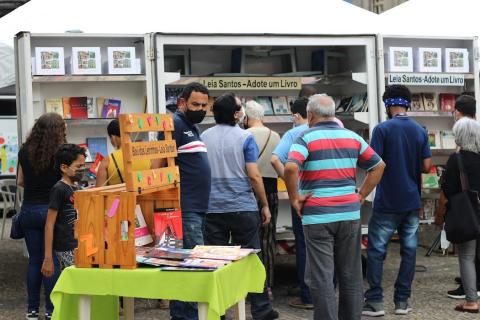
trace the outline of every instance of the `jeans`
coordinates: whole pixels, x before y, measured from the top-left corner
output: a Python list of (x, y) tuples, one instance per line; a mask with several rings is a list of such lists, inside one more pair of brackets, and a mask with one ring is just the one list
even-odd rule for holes
[(416, 209), (415, 211), (396, 213), (374, 212), (369, 222), (367, 256), (367, 269), (366, 276), (370, 287), (365, 293), (365, 299), (369, 302), (383, 302), (383, 290), (381, 286), (383, 271), (383, 263), (386, 253), (388, 244), (395, 230), (399, 232), (401, 262), (397, 278), (395, 283), (394, 302), (405, 302), (411, 297), (411, 285), (414, 278), (416, 260), (417, 234), (419, 222), (419, 213)]
[(295, 243), (295, 250), (297, 273), (297, 278), (299, 283), (300, 289), (300, 295), (301, 301), (305, 304), (313, 304), (311, 293), (305, 281), (306, 254), (306, 249), (304, 232), (301, 219), (299, 218), (295, 209), (291, 208), (292, 220), (292, 228), (294, 233)]
[[(313, 296), (314, 312), (314, 320), (356, 320), (361, 318), (363, 285), (361, 261), (361, 233), (359, 220), (352, 221), (342, 221), (322, 224), (304, 225), (304, 231), (306, 242), (307, 259), (306, 270), (306, 281)], [(335, 270), (337, 275), (339, 291), (339, 305), (337, 306), (333, 279)]]
[[(183, 249), (191, 249), (198, 245), (204, 245), (203, 229), (204, 227), (205, 213), (189, 212), (182, 212)], [(172, 320), (198, 320), (198, 312), (197, 303), (172, 300), (170, 303), (170, 315)]]
[(458, 244), (458, 256), (460, 269), (460, 273), (464, 289), (466, 296), (466, 301), (476, 303), (478, 299), (477, 290), (477, 283), (480, 279), (477, 279), (477, 272), (475, 264), (476, 257), (480, 255), (480, 246), (477, 239), (473, 239), (475, 240), (468, 241), (464, 243)]
[[(258, 211), (252, 212), (211, 213), (206, 215), (205, 222), (205, 243), (208, 245), (229, 245), (232, 238), (232, 245), (239, 245), (246, 248), (260, 249), (259, 230), (261, 223), (261, 219)], [(253, 293), (249, 294), (251, 305), (251, 313), (254, 320), (263, 319), (272, 309), (265, 283), (263, 293)]]
[(43, 282), (45, 294), (45, 306), (46, 312), (53, 312), (53, 305), (50, 299), (50, 294), (54, 287), (59, 276), (60, 270), (58, 261), (56, 256), (52, 251), (52, 256), (54, 264), (54, 274), (50, 277), (45, 277), (41, 274), (41, 270), (44, 258), (44, 230), (48, 209), (48, 204), (33, 204), (23, 203), (20, 215), (20, 222), (25, 235), (25, 240), (29, 255), (27, 276), (28, 311), (39, 311), (41, 286)]

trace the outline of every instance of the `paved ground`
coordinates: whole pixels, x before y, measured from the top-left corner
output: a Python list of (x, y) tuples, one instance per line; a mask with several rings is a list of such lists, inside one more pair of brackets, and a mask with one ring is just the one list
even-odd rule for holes
[[(414, 295), (411, 301), (414, 310), (409, 316), (398, 316), (392, 315), (392, 289), (399, 263), (398, 244), (392, 243), (386, 262), (384, 279), (384, 285), (386, 289), (386, 300), (387, 316), (382, 319), (417, 320), (478, 319), (480, 316), (460, 314), (452, 310), (457, 301), (446, 298), (445, 291), (455, 287), (453, 279), (458, 273), (457, 257), (441, 256), (437, 253), (430, 257), (425, 257), (426, 248), (418, 248), (418, 264), (423, 265), (427, 268), (426, 272), (417, 272), (414, 288)], [(0, 240), (0, 320), (9, 320), (24, 319), (24, 315), (26, 299), (25, 275), (27, 260), (22, 255), (22, 241)], [(280, 319), (312, 319), (312, 312), (297, 310), (288, 307), (288, 300), (291, 298), (286, 296), (286, 288), (295, 282), (294, 260), (290, 257), (282, 257), (279, 261), (277, 269), (277, 283), (274, 289), (274, 308), (280, 312)], [(168, 319), (168, 311), (156, 309), (156, 302), (149, 300), (136, 300), (136, 320)], [(423, 233), (420, 242), (426, 245), (430, 244), (431, 237), (424, 236), (435, 233)]]

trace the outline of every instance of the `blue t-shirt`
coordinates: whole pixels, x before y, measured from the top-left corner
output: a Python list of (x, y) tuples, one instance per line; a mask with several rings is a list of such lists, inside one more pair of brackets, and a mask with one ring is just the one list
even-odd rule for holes
[[(176, 142), (177, 146), (177, 154), (176, 163), (179, 167), (180, 174), (181, 208), (183, 212), (189, 212), (206, 213), (208, 208), (209, 199), (211, 184), (211, 178), (210, 167), (207, 154), (207, 149), (204, 143), (200, 137), (200, 133), (198, 127), (188, 121), (182, 113), (176, 112), (173, 117), (174, 121), (174, 131), (172, 135)], [(159, 139), (163, 138), (163, 133), (159, 133)]]
[(295, 140), (300, 134), (309, 129), (308, 124), (304, 124), (293, 128), (287, 131), (282, 137), (280, 141), (272, 153), (273, 154), (277, 155), (282, 163), (285, 164), (287, 161), (290, 148)]
[(405, 115), (398, 115), (392, 119), (382, 123), (375, 127), (371, 141), (371, 146), (374, 150), (383, 160), (387, 164), (382, 178), (377, 187), (374, 202), (374, 210), (378, 212), (398, 213), (421, 209), (421, 182), (422, 164), (423, 160), (431, 157), (431, 153), (426, 130), (417, 123)]

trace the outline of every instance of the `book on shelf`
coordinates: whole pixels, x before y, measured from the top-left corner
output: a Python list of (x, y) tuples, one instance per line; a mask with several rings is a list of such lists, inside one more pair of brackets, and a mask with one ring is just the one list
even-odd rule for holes
[(446, 112), (450, 112), (454, 111), (455, 107), (455, 102), (458, 95), (453, 94), (449, 94), (443, 93), (444, 94), (439, 94), (440, 110)]
[(290, 107), (294, 104), (293, 103), (299, 98), (295, 96), (288, 96), (286, 97), (287, 101), (287, 104), (289, 108), (289, 112), (291, 112), (291, 111)]
[(70, 97), (69, 105), (70, 104), (71, 119), (87, 119), (88, 117), (87, 104), (87, 97)]
[(104, 97), (96, 97), (95, 101), (96, 103), (97, 116), (95, 117), (102, 118), (103, 106), (105, 102), (106, 98)]
[(63, 102), (61, 98), (54, 98), (50, 99), (45, 99), (45, 109), (47, 113), (52, 112), (52, 113), (56, 113), (63, 117), (64, 117), (63, 106)]
[(460, 73), (469, 73), (469, 54), (468, 49), (464, 48), (445, 48), (445, 60), (444, 58), (445, 66), (445, 72)]
[(420, 93), (416, 93), (411, 95), (411, 110), (412, 112), (425, 111), (425, 108), (424, 108), (422, 95)]
[(72, 74), (83, 75), (98, 74), (102, 74), (101, 65), (101, 56), (100, 47), (72, 47), (72, 57), (71, 61), (72, 67)]
[(94, 102), (95, 98), (91, 97), (87, 97), (87, 114), (88, 118), (97, 118), (97, 112), (96, 105)]
[(85, 143), (81, 143), (83, 144), (78, 144), (78, 146), (82, 147), (85, 151), (86, 155), (85, 160), (85, 162), (93, 162), (93, 160), (87, 144)]
[(442, 48), (423, 48), (421, 47), (417, 49), (417, 72), (442, 72)]
[(254, 98), (254, 100), (258, 103), (263, 106), (264, 110), (264, 115), (273, 115), (273, 111), (272, 104), (270, 97), (264, 96), (259, 96)]
[(428, 130), (428, 140), (430, 148), (431, 149), (441, 149), (441, 144), (440, 131), (436, 130)]
[(70, 97), (64, 97), (62, 98), (63, 110), (63, 118), (66, 119), (71, 119), (71, 112), (70, 101)]
[(424, 106), (425, 111), (438, 111), (438, 107), (435, 93), (422, 93), (423, 104)]
[(120, 113), (121, 104), (121, 100), (115, 99), (105, 99), (103, 106), (102, 113), (102, 118), (117, 118)]
[(388, 57), (389, 65), (389, 72), (413, 72), (413, 52), (412, 47), (389, 47), (389, 53)]
[(174, 208), (154, 208), (154, 217), (155, 243), (157, 246), (174, 247), (178, 248), (182, 247), (183, 242), (182, 219), (181, 210)]
[(143, 246), (147, 244), (153, 243), (153, 239), (150, 233), (141, 209), (140, 205), (137, 204), (135, 208), (135, 246)]
[(39, 75), (65, 75), (64, 47), (35, 47), (34, 71), (34, 74)]
[(441, 140), (441, 144), (443, 149), (456, 149), (457, 146), (455, 142), (455, 138), (453, 132), (454, 131), (445, 130), (441, 130), (443, 131), (440, 131)]
[(97, 153), (101, 154), (104, 158), (108, 156), (107, 145), (107, 138), (105, 137), (87, 137), (86, 139), (87, 145), (91, 153), (96, 155)]
[(291, 114), (290, 109), (290, 108), (287, 101), (287, 97), (283, 96), (278, 96), (280, 97), (272, 97), (272, 103), (275, 116), (276, 115), (286, 115)]

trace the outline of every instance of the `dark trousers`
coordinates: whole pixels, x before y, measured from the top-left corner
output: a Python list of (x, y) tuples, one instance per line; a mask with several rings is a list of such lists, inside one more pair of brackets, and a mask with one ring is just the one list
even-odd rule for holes
[[(213, 213), (207, 214), (205, 220), (205, 243), (208, 245), (229, 245), (232, 239), (232, 245), (239, 245), (246, 248), (260, 249), (259, 230), (261, 223), (261, 219), (258, 210), (254, 212)], [(249, 294), (251, 305), (251, 313), (254, 320), (264, 318), (272, 309), (265, 286), (263, 293), (253, 293)]]
[[(359, 220), (309, 225), (304, 225), (307, 253), (306, 280), (312, 294), (314, 307), (314, 320), (360, 320), (363, 301), (363, 283), (361, 263), (361, 233)], [(339, 290), (339, 304), (337, 309), (334, 282), (333, 283), (334, 273), (336, 273)]]
[[(204, 243), (203, 232), (205, 215), (204, 213), (188, 212), (182, 212), (183, 247), (186, 249), (191, 249), (198, 245), (203, 245)], [(172, 320), (198, 320), (198, 312), (197, 303), (172, 300), (170, 303), (170, 315)]]
[[(276, 228), (278, 213), (278, 193), (267, 193), (267, 198), (271, 215), (271, 220), (269, 224), (265, 226), (260, 226), (260, 235), (261, 249), (260, 256), (265, 267), (266, 271), (266, 281), (267, 287), (272, 288), (274, 283), (274, 272), (275, 258), (277, 253), (276, 244)], [(259, 208), (261, 207), (259, 202)]]
[(306, 249), (304, 232), (301, 219), (299, 218), (295, 209), (291, 208), (292, 220), (292, 228), (294, 233), (295, 241), (295, 253), (296, 257), (297, 277), (300, 288), (300, 298), (304, 304), (311, 304), (313, 303), (311, 294), (309, 288), (305, 282), (306, 253)]
[(50, 299), (50, 295), (60, 274), (60, 267), (56, 255), (52, 253), (55, 273), (50, 277), (45, 277), (41, 274), (41, 270), (44, 258), (44, 231), (48, 209), (48, 204), (30, 204), (24, 203), (21, 208), (20, 218), (21, 222), (21, 226), (25, 235), (25, 240), (29, 256), (27, 275), (28, 311), (39, 311), (41, 286), (43, 282), (45, 294), (45, 306), (46, 312), (53, 312), (53, 305)]

